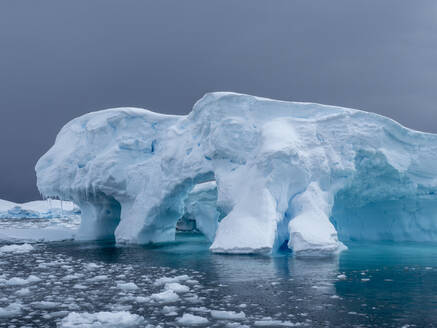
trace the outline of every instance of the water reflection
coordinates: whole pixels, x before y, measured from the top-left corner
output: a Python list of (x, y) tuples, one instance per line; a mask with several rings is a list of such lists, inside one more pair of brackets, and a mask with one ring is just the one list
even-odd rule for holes
[[(276, 257), (260, 256), (217, 255), (209, 252), (209, 243), (199, 235), (184, 234), (179, 236), (176, 242), (150, 246), (129, 246), (95, 243), (59, 243), (56, 252), (66, 253), (74, 259), (124, 264), (135, 264), (136, 275), (147, 274), (151, 267), (160, 268), (169, 268), (164, 272), (197, 272), (203, 277), (201, 282), (203, 290), (215, 292), (206, 298), (209, 308), (221, 308), (225, 304), (231, 308), (237, 304), (247, 304), (246, 314), (273, 316), (280, 312), (282, 317), (294, 314), (296, 320), (312, 320), (320, 326), (348, 327), (352, 326), (379, 327), (384, 323), (390, 327), (399, 327), (405, 324), (415, 323), (424, 326), (432, 322), (437, 322), (437, 249), (436, 245), (410, 244), (351, 244), (349, 249), (338, 257), (319, 259), (298, 259), (286, 253)], [(235, 303), (230, 303), (231, 296)]]

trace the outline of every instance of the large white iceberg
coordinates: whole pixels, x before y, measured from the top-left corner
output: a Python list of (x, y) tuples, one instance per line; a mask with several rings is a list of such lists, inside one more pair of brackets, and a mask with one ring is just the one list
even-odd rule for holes
[(43, 195), (73, 201), (81, 207), (82, 221), (77, 239), (116, 238), (117, 242), (142, 243), (170, 241), (174, 239), (176, 222), (185, 215), (194, 216), (200, 229), (212, 240), (211, 251), (227, 253), (270, 253), (288, 245), (296, 255), (306, 256), (335, 254), (344, 248), (342, 241), (357, 240), (437, 241), (437, 135), (413, 131), (383, 116), (358, 110), (316, 104), (278, 101), (234, 93), (209, 93), (198, 101), (188, 116), (168, 116), (137, 108), (117, 108), (87, 114), (73, 120), (62, 128), (53, 147), (36, 164), (38, 187)]

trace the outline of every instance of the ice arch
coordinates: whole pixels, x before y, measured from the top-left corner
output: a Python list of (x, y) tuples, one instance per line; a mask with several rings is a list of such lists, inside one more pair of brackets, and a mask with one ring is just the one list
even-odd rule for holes
[[(83, 209), (84, 218), (79, 236), (109, 236), (113, 233), (117, 242), (143, 243), (173, 240), (176, 221), (190, 211), (213, 219), (206, 220), (204, 229), (212, 240), (211, 251), (228, 253), (270, 253), (286, 244), (298, 255), (311, 256), (330, 255), (344, 248), (343, 242), (351, 239), (436, 240), (437, 164), (437, 136), (410, 130), (387, 118), (362, 111), (318, 104), (285, 102), (232, 93), (212, 93), (206, 95), (195, 104), (192, 112), (186, 116), (169, 116), (135, 108), (117, 108), (86, 114), (67, 123), (59, 133), (53, 146), (36, 164), (38, 187), (43, 195), (74, 201)], [(212, 182), (216, 184), (214, 202), (195, 195), (196, 186)], [(109, 228), (97, 227), (106, 221)]]
[(351, 240), (384, 241), (437, 241), (437, 206), (436, 187), (426, 187), (422, 185), (417, 186), (413, 179), (406, 174), (394, 168), (382, 153), (359, 151), (355, 159), (356, 175), (336, 193), (333, 208), (331, 214), (331, 220), (336, 228), (340, 239), (345, 242)]
[(219, 222), (221, 218), (221, 213), (217, 206), (217, 186), (215, 180), (198, 184), (193, 188), (187, 196), (184, 203), (184, 218), (195, 221), (196, 229), (203, 233), (209, 241), (213, 242), (215, 237)]
[[(208, 172), (198, 175), (193, 178), (187, 178), (177, 185), (160, 201), (156, 207), (147, 212), (147, 217), (143, 218), (143, 221), (147, 223), (143, 225), (137, 236), (139, 243), (147, 243), (162, 242), (174, 239), (177, 221), (185, 214), (185, 202), (192, 189), (197, 185), (209, 181), (214, 177), (212, 172)], [(199, 222), (202, 222), (202, 218), (198, 217)]]
[(115, 231), (120, 221), (121, 207), (120, 203), (111, 196), (106, 195), (101, 192), (97, 192), (97, 193), (89, 195), (85, 198), (79, 199), (78, 204), (81, 209), (81, 215), (82, 219), (80, 228), (75, 239), (82, 240), (115, 240)]

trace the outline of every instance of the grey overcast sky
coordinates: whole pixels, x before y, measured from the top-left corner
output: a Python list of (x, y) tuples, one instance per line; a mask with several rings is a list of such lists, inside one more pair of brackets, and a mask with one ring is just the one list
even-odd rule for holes
[(313, 0), (261, 1), (255, 0), (221, 1), (189, 0), (182, 1), (114, 0), (9, 0), (0, 0), (0, 198), (21, 202), (40, 198), (36, 185), (34, 166), (37, 160), (53, 143), (58, 130), (70, 119), (90, 111), (119, 106), (138, 106), (165, 113), (187, 114), (196, 100), (208, 91), (233, 91), (286, 100), (310, 101), (362, 109), (386, 115), (411, 128), (437, 133), (437, 1), (367, 0)]

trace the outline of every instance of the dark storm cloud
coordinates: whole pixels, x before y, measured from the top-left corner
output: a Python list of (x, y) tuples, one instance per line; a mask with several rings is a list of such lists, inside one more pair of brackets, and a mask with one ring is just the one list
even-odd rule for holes
[(208, 91), (228, 90), (287, 100), (310, 101), (364, 109), (391, 117), (412, 128), (437, 133), (437, 1), (425, 1), (302, 1), (121, 1), (105, 0), (45, 1), (26, 1), (16, 0), (0, 2), (0, 198), (23, 201), (40, 197), (35, 187), (34, 165), (38, 158), (51, 146), (58, 130), (69, 120), (88, 111), (119, 106), (139, 106), (166, 113), (188, 113), (195, 101)]

